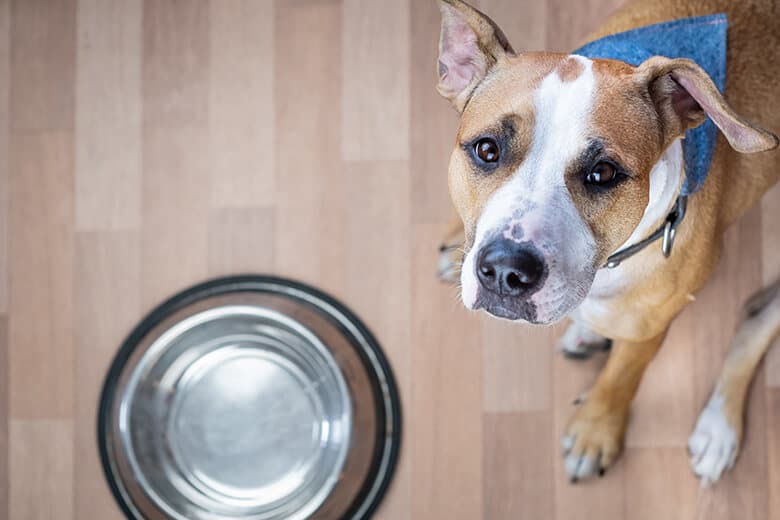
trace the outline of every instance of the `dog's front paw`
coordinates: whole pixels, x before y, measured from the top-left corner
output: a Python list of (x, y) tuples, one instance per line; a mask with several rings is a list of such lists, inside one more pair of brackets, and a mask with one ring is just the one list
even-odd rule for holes
[(576, 321), (572, 321), (564, 334), (560, 339), (558, 343), (558, 350), (571, 359), (587, 359), (595, 352), (608, 350), (611, 346), (611, 340), (594, 332), (584, 325)]
[(628, 410), (613, 406), (602, 400), (589, 397), (578, 410), (570, 422), (562, 439), (562, 444), (565, 470), (572, 483), (584, 478), (598, 474), (602, 476), (608, 467), (615, 461), (621, 450), (628, 417)]
[(688, 441), (688, 448), (691, 466), (694, 472), (700, 479), (703, 486), (708, 486), (720, 479), (724, 471), (732, 467), (738, 455), (741, 437), (741, 425), (733, 422), (724, 412), (724, 399), (715, 391), (698, 418), (694, 431)]
[(438, 278), (443, 282), (451, 284), (456, 284), (459, 282), (460, 272), (463, 254), (461, 244), (456, 243), (454, 244), (442, 244), (439, 248)]

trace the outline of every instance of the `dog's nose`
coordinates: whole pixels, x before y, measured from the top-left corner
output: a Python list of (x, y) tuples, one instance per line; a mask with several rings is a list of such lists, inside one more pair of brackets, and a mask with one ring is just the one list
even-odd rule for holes
[(544, 264), (535, 249), (527, 243), (519, 243), (505, 239), (500, 239), (492, 242), (482, 248), (477, 261), (477, 275), (480, 283), (485, 289), (501, 296), (515, 296), (532, 292), (537, 289), (544, 272)]

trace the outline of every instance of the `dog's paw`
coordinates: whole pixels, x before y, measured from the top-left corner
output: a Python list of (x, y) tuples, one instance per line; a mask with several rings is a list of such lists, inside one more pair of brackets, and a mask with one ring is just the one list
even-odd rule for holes
[(558, 342), (558, 350), (565, 356), (572, 359), (586, 359), (592, 356), (596, 352), (608, 350), (611, 346), (611, 340), (596, 333), (580, 323), (573, 321), (569, 326), (564, 334)]
[(688, 448), (691, 466), (694, 472), (700, 479), (702, 486), (708, 486), (719, 480), (724, 472), (732, 467), (737, 457), (739, 451), (741, 432), (738, 425), (734, 425), (724, 413), (724, 399), (716, 392), (712, 396), (698, 418), (694, 431), (688, 441)]
[(439, 248), (438, 277), (442, 282), (450, 284), (458, 284), (460, 275), (460, 269), (462, 261), (462, 246), (459, 244), (442, 244)]
[(572, 419), (561, 441), (564, 459), (564, 466), (569, 479), (573, 483), (581, 479), (596, 475), (602, 476), (606, 470), (613, 464), (621, 450), (628, 417), (628, 411), (609, 407), (603, 403), (595, 400), (587, 399)]

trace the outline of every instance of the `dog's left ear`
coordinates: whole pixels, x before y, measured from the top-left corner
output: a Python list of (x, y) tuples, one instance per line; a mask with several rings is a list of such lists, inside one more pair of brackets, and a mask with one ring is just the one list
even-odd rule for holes
[(665, 139), (669, 141), (682, 136), (687, 129), (699, 126), (705, 119), (705, 114), (709, 116), (735, 150), (742, 153), (753, 153), (772, 149), (778, 146), (778, 138), (772, 133), (749, 122), (734, 111), (727, 103), (707, 73), (693, 61), (686, 59), (671, 59), (657, 56), (648, 59), (637, 68), (641, 82), (645, 83), (660, 115), (664, 126)]
[(514, 55), (514, 52), (500, 28), (487, 16), (460, 0), (439, 0), (442, 18), (439, 48), (438, 69), (439, 81), (437, 89), (442, 96), (449, 99), (458, 112), (462, 111), (475, 88), (487, 75), (490, 69), (501, 59), (508, 55)]

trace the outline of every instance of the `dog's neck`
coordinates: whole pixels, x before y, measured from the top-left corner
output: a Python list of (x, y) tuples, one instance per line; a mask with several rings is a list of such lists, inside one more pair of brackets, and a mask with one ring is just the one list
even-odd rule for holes
[(630, 237), (618, 249), (622, 249), (645, 238), (655, 231), (671, 211), (680, 192), (684, 177), (683, 170), (684, 163), (681, 139), (677, 139), (670, 145), (650, 172), (650, 184), (648, 204), (643, 215), (642, 219)]
[[(650, 172), (650, 179), (649, 200), (641, 220), (629, 238), (617, 249), (620, 250), (627, 246), (638, 242), (653, 233), (672, 210), (682, 186), (684, 175), (684, 160), (681, 140), (679, 138), (670, 145)], [(613, 269), (602, 269), (598, 271), (588, 297), (600, 298), (614, 294), (619, 285), (626, 283), (626, 277), (633, 259), (629, 259), (625, 263)], [(650, 245), (643, 253), (661, 256), (660, 243)]]

